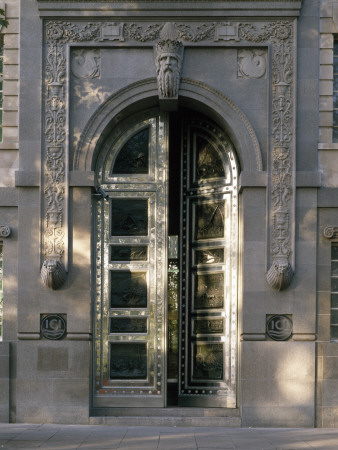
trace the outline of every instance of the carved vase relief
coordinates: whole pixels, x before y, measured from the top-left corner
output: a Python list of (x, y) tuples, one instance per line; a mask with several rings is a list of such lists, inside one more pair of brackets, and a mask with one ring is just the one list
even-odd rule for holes
[[(67, 221), (68, 199), (68, 164), (69, 154), (67, 138), (67, 99), (68, 81), (66, 75), (68, 45), (83, 43), (99, 46), (103, 41), (120, 42), (124, 41), (124, 45), (149, 42), (154, 47), (158, 86), (160, 99), (175, 99), (178, 95), (183, 57), (183, 46), (197, 46), (202, 41), (211, 44), (231, 41), (241, 46), (238, 55), (238, 76), (245, 78), (260, 78), (266, 75), (267, 59), (266, 47), (270, 47), (272, 62), (272, 98), (270, 106), (272, 121), (271, 149), (268, 160), (271, 179), (269, 190), (269, 225), (270, 263), (266, 278), (272, 287), (280, 290), (289, 286), (293, 275), (294, 241), (292, 226), (294, 215), (295, 179), (295, 77), (296, 63), (295, 20), (279, 20), (256, 23), (226, 22), (185, 23), (126, 23), (93, 21), (89, 23), (77, 22), (45, 21), (45, 101), (43, 195), (43, 259), (46, 267), (53, 266), (53, 261), (59, 261), (67, 270), (68, 225)], [(73, 76), (83, 78), (100, 77), (100, 48), (73, 50), (71, 67)], [(222, 212), (220, 206), (212, 211), (214, 219), (210, 224), (197, 224), (200, 236), (211, 228), (217, 229)], [(147, 155), (132, 154), (136, 164), (145, 169)], [(202, 156), (198, 169), (201, 173), (205, 170)], [(116, 170), (123, 171), (123, 161), (118, 161)], [(133, 223), (127, 221), (119, 226), (133, 227)], [(251, 49), (243, 49), (248, 43)], [(52, 287), (59, 283), (47, 283)], [(252, 44), (258, 45), (253, 50)]]

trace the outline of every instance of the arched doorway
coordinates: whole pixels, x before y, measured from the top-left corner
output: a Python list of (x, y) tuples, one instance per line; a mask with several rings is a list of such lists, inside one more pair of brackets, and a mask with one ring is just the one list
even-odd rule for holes
[(96, 202), (95, 275), (96, 285), (94, 347), (93, 407), (163, 407), (169, 405), (236, 408), (238, 201), (238, 165), (234, 148), (228, 136), (214, 122), (203, 116), (187, 110), (171, 113), (161, 113), (156, 109), (128, 118), (106, 138), (99, 155), (96, 169), (97, 183), (107, 195)]

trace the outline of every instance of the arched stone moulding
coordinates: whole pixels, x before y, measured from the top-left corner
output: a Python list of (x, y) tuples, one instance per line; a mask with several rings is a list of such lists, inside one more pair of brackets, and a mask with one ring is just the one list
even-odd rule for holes
[[(272, 73), (272, 94), (270, 100), (271, 133), (270, 138), (271, 146), (268, 157), (269, 180), (268, 191), (268, 235), (269, 249), (267, 279), (272, 288), (282, 290), (290, 285), (294, 269), (294, 234), (292, 224), (294, 219), (295, 197), (295, 97), (296, 75), (296, 19), (274, 20), (265, 21), (255, 22), (217, 22), (191, 23), (175, 22), (179, 40), (186, 46), (198, 46), (200, 42), (225, 46), (231, 42), (231, 48), (256, 45), (270, 48)], [(67, 122), (68, 106), (67, 102), (68, 82), (66, 72), (69, 45), (83, 42), (99, 47), (108, 42), (110, 46), (120, 42), (127, 46), (141, 43), (154, 47), (166, 22), (139, 23), (118, 23), (95, 21), (88, 23), (72, 21), (46, 20), (45, 25), (45, 100), (43, 198), (43, 212), (42, 259), (48, 266), (48, 261), (59, 261), (67, 270), (68, 236), (68, 166), (69, 152), (67, 138)], [(202, 83), (181, 79), (179, 98), (191, 98), (209, 107), (220, 118), (238, 150), (242, 171), (262, 171), (262, 161), (256, 136), (245, 117), (228, 98)], [(89, 122), (76, 151), (73, 166), (74, 170), (91, 170), (95, 147), (100, 137), (89, 131), (96, 117)], [(157, 80), (146, 80), (132, 86), (138, 93), (133, 102), (146, 99), (152, 107), (158, 101)], [(131, 102), (129, 87), (114, 95), (114, 101), (120, 101), (120, 111)], [(95, 116), (99, 116), (107, 105), (107, 101), (103, 108), (99, 108)], [(239, 122), (235, 122), (230, 112), (235, 112), (235, 117), (240, 118)], [(100, 131), (106, 129), (102, 118)], [(111, 115), (105, 120), (113, 120)]]
[[(179, 93), (182, 104), (188, 100), (193, 100), (196, 107), (200, 106), (204, 110), (209, 109), (218, 119), (229, 134), (237, 149), (242, 171), (255, 173), (262, 171), (262, 157), (260, 147), (255, 133), (245, 114), (226, 96), (203, 83), (188, 79), (182, 78)], [(155, 106), (158, 92), (156, 79), (149, 79), (134, 83), (119, 91), (106, 100), (90, 119), (83, 132), (74, 153), (72, 171), (90, 171), (94, 169), (96, 158), (96, 154), (99, 150), (102, 137), (117, 117), (120, 121), (123, 114), (128, 115), (128, 108), (140, 104), (139, 108), (143, 109), (142, 105)]]

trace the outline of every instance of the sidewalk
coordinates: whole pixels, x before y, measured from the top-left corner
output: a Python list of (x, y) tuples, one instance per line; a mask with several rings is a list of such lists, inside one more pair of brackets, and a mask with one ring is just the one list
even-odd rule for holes
[(185, 450), (195, 449), (202, 450), (240, 449), (251, 450), (273, 449), (277, 450), (296, 449), (338, 450), (338, 429), (320, 429), (304, 428), (300, 429), (242, 428), (207, 428), (141, 427), (64, 425), (46, 424), (0, 424), (0, 449), (29, 449), (34, 448), (55, 450), (84, 449), (156, 450), (174, 450), (178, 449)]

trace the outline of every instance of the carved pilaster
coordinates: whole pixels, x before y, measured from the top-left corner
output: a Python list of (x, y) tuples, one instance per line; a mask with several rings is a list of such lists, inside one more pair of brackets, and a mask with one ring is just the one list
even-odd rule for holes
[(48, 26), (46, 32), (48, 44), (46, 58), (45, 130), (45, 137), (44, 180), (44, 200), (43, 204), (44, 210), (44, 234), (43, 238), (44, 260), (41, 271), (42, 280), (48, 287), (52, 287), (52, 283), (45, 282), (44, 272), (49, 265), (49, 261), (57, 261), (60, 265), (65, 249), (65, 238), (66, 233), (64, 221), (64, 215), (67, 208), (65, 194), (67, 198), (65, 145), (66, 131), (65, 79), (66, 71), (66, 61), (64, 47), (64, 43), (60, 40), (62, 33), (56, 26)]
[(268, 197), (269, 205), (268, 224), (271, 262), (267, 274), (267, 280), (271, 287), (280, 290), (287, 288), (291, 282), (293, 274), (293, 268), (290, 260), (294, 251), (294, 237), (292, 229), (292, 225), (294, 218), (295, 174), (295, 69), (296, 65), (295, 56), (295, 42), (294, 23), (287, 21), (280, 21), (267, 24), (260, 28), (255, 25), (247, 24), (240, 26), (240, 34), (248, 41), (259, 43), (266, 42), (270, 44), (272, 49), (272, 97), (271, 112), (272, 120), (271, 127), (272, 131), (271, 142), (272, 147), (269, 156), (270, 179)]

